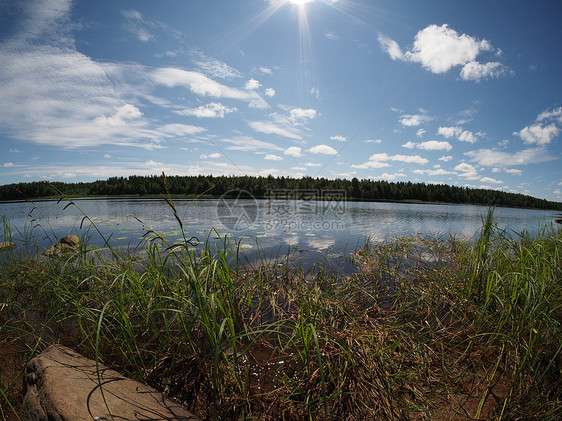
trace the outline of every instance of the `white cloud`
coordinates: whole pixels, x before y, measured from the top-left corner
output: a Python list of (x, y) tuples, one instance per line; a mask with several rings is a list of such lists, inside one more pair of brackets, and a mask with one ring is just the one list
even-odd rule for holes
[(465, 64), (474, 61), (480, 52), (485, 51), (489, 51), (493, 48), (487, 40), (480, 41), (466, 34), (460, 35), (446, 24), (440, 26), (434, 25), (430, 25), (421, 31), (416, 35), (412, 50), (405, 53), (405, 57), (410, 61), (421, 63), (423, 67), (434, 73), (444, 73), (448, 71), (453, 67)]
[(504, 167), (508, 167), (516, 165), (523, 165), (534, 164), (556, 160), (557, 158), (552, 156), (543, 148), (529, 148), (517, 152), (511, 153), (494, 149), (481, 149), (464, 153), (473, 159), (470, 160), (482, 166), (488, 166), (492, 167), (497, 166)]
[(336, 155), (337, 151), (333, 148), (327, 145), (321, 144), (308, 149), (308, 152), (315, 154), (317, 154)]
[(16, 164), (9, 162), (5, 162), (5, 164), (4, 162), (2, 166), (5, 168), (12, 167), (16, 166), (14, 165)]
[(401, 60), (420, 63), (425, 69), (437, 74), (445, 73), (457, 66), (463, 66), (461, 73), (461, 79), (478, 81), (483, 78), (496, 77), (508, 73), (508, 69), (499, 62), (493, 62), (479, 63), (476, 59), (481, 53), (493, 51), (493, 47), (488, 40), (479, 40), (466, 34), (460, 34), (445, 24), (440, 26), (432, 24), (417, 33), (411, 50), (403, 53), (398, 43), (385, 35), (379, 34), (378, 39), (381, 48), (394, 60)]
[(268, 104), (260, 95), (253, 91), (246, 91), (229, 87), (213, 80), (201, 73), (197, 72), (168, 67), (169, 68), (159, 68), (152, 71), (152, 77), (156, 83), (162, 84), (168, 87), (173, 87), (182, 86), (190, 89), (191, 92), (201, 96), (210, 96), (220, 98), (227, 98), (247, 101), (252, 108), (267, 108)]
[(320, 92), (318, 88), (314, 87), (312, 88), (311, 88), (309, 92), (313, 96), (317, 99), (321, 98), (320, 97)]
[(480, 180), (481, 182), (486, 183), (499, 184), (503, 184), (503, 181), (499, 180), (489, 177), (482, 177)]
[(283, 160), (283, 158), (277, 155), (271, 154), (266, 154), (264, 158), (266, 160), (279, 161)]
[(560, 134), (560, 130), (553, 122), (550, 125), (543, 127), (541, 123), (529, 126), (524, 128), (519, 132), (515, 132), (512, 134), (517, 135), (523, 139), (524, 143), (530, 144), (545, 145), (551, 143), (552, 139)]
[(510, 142), (508, 139), (505, 139), (503, 140), (499, 142), (498, 141), (498, 146), (501, 147), (505, 147), (503, 148), (507, 147)]
[(424, 170), (416, 169), (418, 170), (413, 170), (412, 173), (426, 175), (432, 176), (445, 175), (456, 174), (456, 172), (448, 171), (438, 168), (440, 169), (430, 170), (431, 169)]
[(377, 168), (382, 168), (390, 166), (386, 161), (395, 161), (407, 163), (411, 163), (423, 165), (427, 164), (429, 161), (425, 158), (418, 155), (401, 155), (399, 154), (390, 156), (386, 153), (378, 153), (371, 155), (368, 161), (362, 164), (356, 164), (351, 166), (358, 169)]
[(537, 117), (537, 121), (541, 121), (545, 120), (554, 119), (561, 123), (562, 123), (562, 107), (558, 107), (558, 108), (551, 110), (547, 110), (543, 112)]
[(304, 109), (297, 107), (290, 110), (290, 115), (293, 120), (307, 120), (314, 119), (317, 115), (317, 110), (313, 109)]
[(419, 143), (416, 147), (419, 149), (426, 150), (444, 150), (448, 151), (452, 149), (452, 145), (448, 142), (444, 141), (429, 140), (431, 141), (427, 141)]
[(362, 164), (353, 164), (352, 166), (353, 168), (362, 169), (373, 169), (389, 167), (391, 165), (386, 162), (379, 161), (373, 160), (368, 160), (368, 161)]
[(259, 140), (246, 136), (240, 136), (232, 138), (224, 138), (220, 140), (230, 145), (225, 148), (229, 150), (250, 151), (277, 151), (281, 152), (285, 150), (284, 149), (272, 143), (266, 142)]
[(518, 169), (505, 169), (504, 171), (507, 173), (515, 175), (522, 175), (522, 170)]
[(460, 75), (463, 80), (479, 81), (483, 79), (493, 78), (497, 78), (507, 73), (508, 72), (506, 66), (498, 62), (489, 62), (484, 64), (474, 61), (464, 64), (463, 70), (462, 68)]
[(402, 155), (398, 154), (398, 155), (391, 156), (389, 159), (393, 161), (398, 161), (408, 163), (413, 163), (423, 165), (427, 164), (429, 161), (425, 158), (420, 157), (422, 156), (416, 155)]
[(305, 165), (308, 167), (318, 167), (322, 165), (319, 163), (307, 162)]
[(332, 40), (336, 40), (339, 39), (339, 36), (333, 32), (330, 31), (325, 34), (325, 38)]
[(452, 149), (452, 145), (448, 142), (444, 141), (429, 140), (431, 141), (424, 141), (426, 142), (417, 143), (410, 141), (402, 145), (404, 147), (410, 149), (416, 148), (424, 150), (444, 150), (448, 151)]
[(94, 120), (98, 123), (114, 127), (117, 126), (121, 126), (125, 124), (130, 120), (135, 120), (143, 116), (138, 108), (131, 104), (126, 104), (122, 106), (115, 108), (115, 112), (108, 117), (104, 115), (98, 117)]
[(413, 126), (419, 126), (419, 125), (432, 120), (432, 118), (422, 114), (408, 114), (406, 115), (402, 115), (399, 121), (404, 126), (412, 127)]
[(280, 136), (299, 140), (303, 138), (296, 129), (288, 127), (282, 127), (274, 123), (265, 121), (254, 121), (248, 123), (250, 127), (259, 132), (267, 134), (275, 134)]
[(155, 36), (150, 32), (150, 24), (142, 18), (142, 14), (135, 10), (127, 10), (121, 12), (123, 16), (126, 20), (125, 29), (134, 36), (141, 42), (146, 42), (154, 40)]
[(383, 173), (379, 178), (385, 179), (391, 181), (392, 181), (400, 177), (406, 177), (406, 174), (398, 172), (399, 173)]
[(293, 139), (301, 140), (302, 138), (300, 127), (305, 126), (308, 121), (315, 118), (318, 112), (314, 109), (304, 109), (299, 107), (295, 107), (290, 109), (287, 107), (281, 107), (288, 112), (288, 114), (272, 113), (268, 116), (274, 121), (259, 121), (249, 122), (250, 127), (259, 132), (269, 134), (274, 134)]
[(198, 58), (194, 60), (194, 64), (205, 73), (210, 76), (224, 79), (235, 78), (241, 78), (242, 74), (237, 70), (231, 67), (225, 63), (221, 61), (214, 58), (208, 57), (200, 52), (195, 52)]
[(464, 142), (473, 143), (477, 142), (478, 138), (482, 133), (475, 134), (458, 126), (451, 127), (438, 127), (438, 134), (442, 135), (447, 138), (455, 137), (459, 140)]
[(460, 176), (470, 180), (474, 180), (479, 179), (479, 177), (477, 173), (477, 169), (472, 165), (467, 163), (461, 163), (454, 167), (454, 170), (460, 172)]
[[(157, 32), (165, 34), (178, 40), (182, 38), (183, 34), (179, 31), (175, 30), (168, 25), (159, 21), (145, 19), (139, 11), (135, 10), (126, 10), (121, 12), (122, 15), (125, 19), (124, 29), (140, 41), (143, 42), (155, 41), (158, 37), (154, 34)], [(60, 3), (55, 5), (52, 4), (49, 6), (54, 7), (60, 6)]]
[(271, 97), (275, 96), (276, 92), (273, 88), (266, 88), (265, 93), (266, 96)]
[(292, 169), (290, 170), (303, 171), (307, 171), (307, 168), (303, 167), (295, 166), (290, 168)]
[(208, 155), (204, 154), (202, 154), (200, 155), (200, 159), (216, 159), (221, 157), (221, 154), (219, 153), (212, 153)]
[(177, 137), (181, 136), (197, 134), (201, 133), (206, 130), (201, 127), (183, 124), (175, 123), (162, 125), (156, 132), (159, 136), (164, 137)]
[[(131, 99), (125, 100), (124, 88), (119, 79), (119, 72), (139, 75), (137, 71), (126, 65), (96, 63), (87, 57), (65, 46), (36, 44), (25, 41), (0, 44), (0, 62), (5, 63), (0, 69), (0, 84), (2, 88), (0, 99), (0, 126), (8, 128), (13, 138), (56, 147), (75, 148), (98, 146), (105, 144), (157, 148), (162, 140), (157, 121), (147, 121)], [(146, 86), (139, 86), (138, 91), (143, 91)]]
[(339, 135), (334, 135), (336, 136), (330, 136), (330, 140), (334, 140), (342, 142), (345, 142), (347, 139), (347, 137)]
[(390, 38), (382, 34), (379, 34), (377, 39), (382, 49), (389, 54), (392, 60), (403, 59), (404, 55), (398, 43)]
[(246, 90), (255, 90), (262, 86), (260, 82), (252, 78), (246, 82), (245, 87)]
[(271, 75), (272, 73), (272, 69), (270, 68), (264, 67), (260, 67), (259, 70), (261, 73)]
[(374, 143), (378, 144), (382, 143), (382, 139), (368, 139), (364, 141), (366, 142), (364, 143)]
[(180, 114), (192, 115), (201, 118), (224, 118), (226, 114), (228, 114), (237, 111), (237, 107), (228, 107), (220, 103), (211, 102), (211, 103), (194, 108), (190, 108), (181, 110)]
[(416, 132), (416, 136), (421, 138), (422, 137), (425, 132), (426, 134), (426, 130), (425, 130), (421, 128)]
[(287, 148), (284, 152), (284, 154), (298, 158), (303, 156), (301, 147), (292, 146), (292, 147)]
[(443, 156), (438, 159), (440, 161), (447, 162), (453, 159), (453, 156)]

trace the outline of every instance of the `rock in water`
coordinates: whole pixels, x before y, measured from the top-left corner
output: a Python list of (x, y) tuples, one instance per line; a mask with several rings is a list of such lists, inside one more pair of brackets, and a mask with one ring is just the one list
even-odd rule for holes
[(17, 244), (13, 243), (15, 242), (8, 241), (6, 242), (0, 242), (0, 252), (5, 251), (11, 250), (17, 247)]
[(52, 345), (44, 352), (27, 363), (23, 390), (24, 398), (21, 414), (23, 420), (35, 421), (118, 420), (198, 420), (198, 418), (177, 404), (167, 399), (160, 392), (125, 377), (101, 364), (96, 368), (95, 361), (88, 359), (68, 348), (58, 345)]
[(58, 256), (66, 252), (76, 252), (79, 248), (80, 242), (79, 238), (75, 235), (67, 235), (59, 240), (55, 245), (43, 252), (44, 255), (53, 256)]

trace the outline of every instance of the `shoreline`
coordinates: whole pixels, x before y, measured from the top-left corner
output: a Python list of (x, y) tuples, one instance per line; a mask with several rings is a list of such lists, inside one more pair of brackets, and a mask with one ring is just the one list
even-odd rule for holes
[[(320, 261), (314, 272), (279, 261), (265, 261), (228, 266), (229, 257), (241, 258), (235, 249), (200, 250), (198, 257), (184, 247), (162, 251), (149, 242), (139, 271), (135, 270), (141, 262), (133, 254), (117, 255), (112, 259), (94, 259), (97, 252), (83, 245), (78, 252), (40, 260), (9, 256), (0, 271), (1, 284), (0, 301), (7, 303), (0, 312), (0, 358), (16, 348), (28, 360), (52, 343), (62, 343), (89, 357), (99, 355), (104, 363), (171, 395), (199, 417), (277, 416), (287, 419), (355, 417), (384, 417), (390, 419), (448, 418), (463, 411), (470, 418), (495, 418), (554, 419), (561, 410), (562, 379), (559, 374), (562, 310), (561, 231), (540, 233), (537, 238), (519, 237), (510, 240), (494, 229), (491, 212), (474, 244), (452, 238), (432, 239), (418, 237), (400, 238), (380, 244), (370, 244), (352, 254), (358, 269), (345, 277), (323, 269)], [(12, 367), (10, 380), (0, 387), (1, 408), (18, 407), (19, 371)]]

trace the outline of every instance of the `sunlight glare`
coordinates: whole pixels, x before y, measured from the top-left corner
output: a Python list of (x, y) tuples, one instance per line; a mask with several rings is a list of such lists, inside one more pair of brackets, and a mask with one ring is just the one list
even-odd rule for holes
[(295, 5), (302, 6), (315, 0), (289, 0), (289, 2)]

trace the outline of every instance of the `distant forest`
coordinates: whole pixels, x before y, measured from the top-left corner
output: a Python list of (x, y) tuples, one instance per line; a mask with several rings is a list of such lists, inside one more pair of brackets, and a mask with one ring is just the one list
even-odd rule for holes
[(289, 198), (291, 191), (302, 190), (314, 191), (337, 190), (344, 191), (348, 200), (441, 202), (463, 204), (475, 204), (527, 208), (562, 210), (562, 203), (535, 198), (527, 195), (484, 189), (476, 189), (446, 185), (405, 182), (392, 182), (353, 178), (353, 180), (316, 178), (309, 177), (297, 178), (285, 177), (225, 176), (167, 176), (165, 185), (163, 176), (145, 176), (113, 177), (106, 180), (76, 183), (50, 182), (39, 182), (19, 183), (0, 186), (0, 200), (19, 200), (60, 197), (59, 192), (68, 197), (129, 195), (146, 196), (158, 195), (167, 191), (174, 195), (191, 195), (220, 196), (232, 190), (243, 189), (257, 198), (265, 198), (273, 189), (278, 196), (281, 189), (287, 189)]

